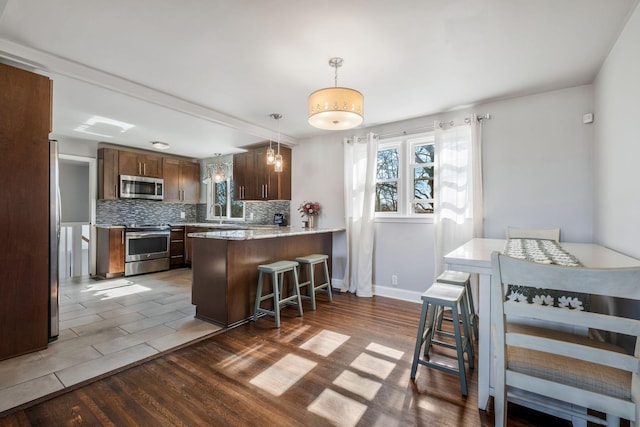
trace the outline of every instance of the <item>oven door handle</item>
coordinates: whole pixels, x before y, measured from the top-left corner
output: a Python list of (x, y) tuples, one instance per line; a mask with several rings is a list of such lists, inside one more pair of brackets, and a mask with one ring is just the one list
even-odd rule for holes
[(125, 235), (127, 239), (136, 238), (145, 238), (164, 237), (168, 237), (170, 236), (170, 232), (126, 232)]

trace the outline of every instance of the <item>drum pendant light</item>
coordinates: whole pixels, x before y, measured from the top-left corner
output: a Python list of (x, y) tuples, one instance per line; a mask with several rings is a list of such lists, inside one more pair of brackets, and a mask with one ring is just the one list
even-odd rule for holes
[(344, 59), (337, 57), (329, 59), (329, 65), (335, 68), (334, 77), (334, 87), (321, 89), (312, 93), (308, 99), (308, 122), (313, 126), (320, 129), (331, 130), (344, 130), (353, 128), (360, 125), (363, 121), (364, 117), (363, 106), (363, 95), (356, 90), (342, 87), (338, 87), (337, 81), (338, 77), (338, 69), (342, 64)]

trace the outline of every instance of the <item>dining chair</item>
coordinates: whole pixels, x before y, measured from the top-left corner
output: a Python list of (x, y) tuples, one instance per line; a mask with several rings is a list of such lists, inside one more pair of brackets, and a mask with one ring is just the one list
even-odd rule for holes
[(560, 240), (560, 228), (546, 229), (524, 229), (507, 226), (506, 231), (506, 239), (523, 238), (546, 239), (558, 241)]
[[(508, 284), (518, 283), (540, 288), (554, 289), (563, 292), (581, 292), (608, 297), (640, 300), (640, 268), (596, 269), (569, 267), (537, 263), (513, 258), (494, 252), (492, 256), (492, 278), (491, 289), (492, 323), (495, 333), (495, 364), (494, 393), (495, 425), (501, 427), (507, 424), (507, 401), (532, 405), (554, 412), (564, 413), (566, 418), (580, 417), (588, 421), (609, 426), (618, 426), (621, 418), (629, 420), (634, 426), (640, 419), (637, 402), (640, 395), (640, 347), (637, 338), (640, 333), (640, 321), (619, 316), (509, 300), (504, 298), (504, 291)], [(636, 339), (635, 354), (628, 354), (620, 346), (582, 335), (562, 331), (569, 330), (584, 330), (589, 328), (631, 336)], [(545, 326), (518, 325), (516, 319), (545, 320)], [(606, 420), (597, 415), (606, 413)]]

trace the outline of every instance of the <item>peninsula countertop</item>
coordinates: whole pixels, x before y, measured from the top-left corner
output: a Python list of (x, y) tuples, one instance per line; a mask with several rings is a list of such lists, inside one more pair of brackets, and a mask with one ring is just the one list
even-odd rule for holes
[(327, 228), (312, 228), (292, 227), (285, 226), (285, 227), (257, 229), (225, 230), (195, 233), (189, 233), (187, 237), (196, 238), (226, 240), (246, 240), (263, 239), (294, 236), (301, 235), (307, 235), (345, 231), (345, 227)]

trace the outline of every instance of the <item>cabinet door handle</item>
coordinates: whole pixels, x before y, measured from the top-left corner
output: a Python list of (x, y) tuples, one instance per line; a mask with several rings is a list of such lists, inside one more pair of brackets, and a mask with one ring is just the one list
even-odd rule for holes
[(146, 163), (144, 163), (143, 166), (143, 175), (147, 176), (146, 175)]
[(142, 174), (141, 169), (141, 164), (142, 163), (138, 162), (138, 175), (141, 175)]
[(121, 244), (124, 245), (124, 230), (121, 230)]
[(265, 198), (268, 198), (268, 184), (265, 184)]

